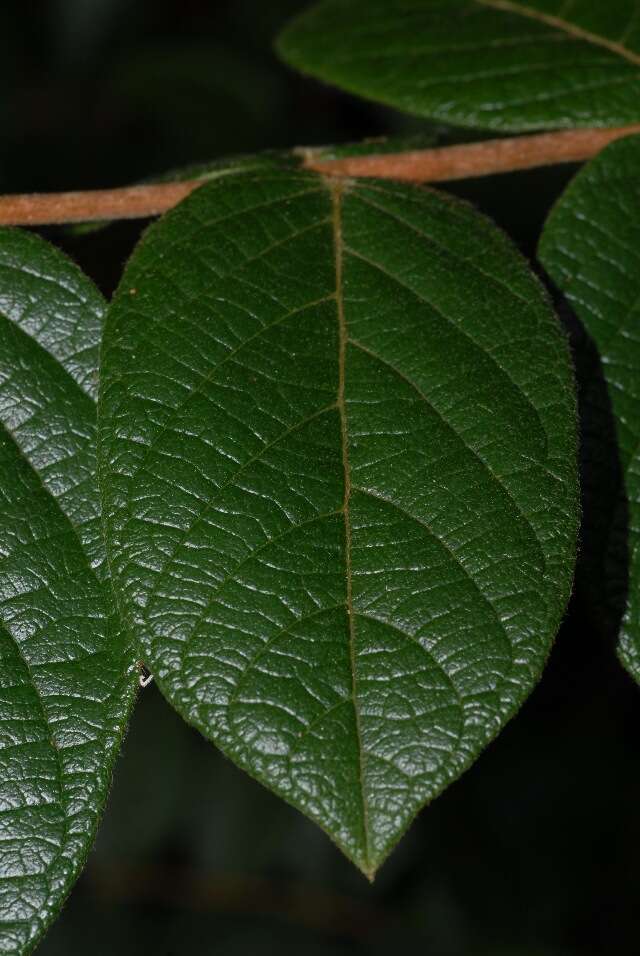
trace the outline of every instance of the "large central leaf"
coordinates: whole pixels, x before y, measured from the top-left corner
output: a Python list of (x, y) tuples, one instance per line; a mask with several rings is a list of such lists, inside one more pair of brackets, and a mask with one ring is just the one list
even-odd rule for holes
[(424, 190), (370, 183), (331, 184), (309, 174), (242, 174), (205, 185), (148, 232), (132, 259), (110, 310), (105, 335), (100, 403), (101, 477), (112, 567), (121, 606), (164, 693), (184, 716), (254, 775), (316, 820), (366, 873), (373, 873), (421, 805), (461, 772), (525, 698), (540, 670), (569, 594), (576, 530), (575, 413), (567, 350), (541, 288), (503, 236), (470, 208)]
[(353, 92), (421, 116), (470, 127), (515, 131), (532, 129), (625, 124), (640, 122), (640, 2), (636, 0), (399, 0), (323, 0), (295, 19), (278, 40), (283, 58), (299, 69)]

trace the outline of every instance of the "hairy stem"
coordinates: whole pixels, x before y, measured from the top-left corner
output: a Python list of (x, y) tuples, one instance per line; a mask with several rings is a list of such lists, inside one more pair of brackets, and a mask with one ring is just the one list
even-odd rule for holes
[[(640, 124), (622, 127), (560, 131), (420, 150), (365, 155), (338, 159), (324, 159), (319, 150), (302, 150), (303, 166), (328, 176), (343, 177), (374, 177), (420, 183), (457, 180), (568, 162), (579, 162), (590, 158), (611, 142), (624, 136), (640, 132)], [(0, 196), (0, 225), (39, 225), (149, 217), (165, 212), (202, 183), (202, 179), (188, 181), (79, 192), (30, 194)]]

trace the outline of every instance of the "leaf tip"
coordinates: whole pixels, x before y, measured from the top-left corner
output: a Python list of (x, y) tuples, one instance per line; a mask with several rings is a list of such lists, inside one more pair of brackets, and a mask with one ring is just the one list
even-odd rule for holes
[(362, 869), (362, 872), (370, 884), (374, 884), (377, 873), (377, 866), (370, 866), (372, 867)]

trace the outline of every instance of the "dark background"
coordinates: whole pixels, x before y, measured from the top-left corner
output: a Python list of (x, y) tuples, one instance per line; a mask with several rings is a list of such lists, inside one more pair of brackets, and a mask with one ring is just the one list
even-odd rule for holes
[[(573, 602), (542, 681), (520, 713), (466, 775), (422, 813), (371, 887), (316, 827), (234, 767), (174, 714), (153, 686), (142, 692), (116, 771), (113, 791), (93, 854), (60, 919), (38, 951), (43, 954), (209, 954), (238, 956), (420, 953), (426, 956), (561, 956), (640, 953), (640, 755), (638, 690), (616, 661), (611, 641), (597, 632), (585, 610)], [(356, 140), (366, 136), (434, 133), (442, 142), (460, 135), (363, 103), (292, 74), (271, 53), (271, 41), (284, 21), (305, 4), (300, 0), (34, 0), (25, 4), (7, 0), (0, 8), (0, 191), (10, 192), (99, 187), (128, 183), (182, 164), (266, 148)], [(574, 170), (565, 169), (497, 177), (454, 187), (504, 226), (531, 256), (545, 213)], [(82, 264), (109, 294), (140, 231), (141, 223), (120, 223), (83, 238), (58, 228), (44, 231)]]

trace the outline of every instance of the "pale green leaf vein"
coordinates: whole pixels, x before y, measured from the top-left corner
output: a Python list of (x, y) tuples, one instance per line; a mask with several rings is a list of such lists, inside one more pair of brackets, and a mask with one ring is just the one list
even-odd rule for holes
[(475, 0), (482, 6), (489, 7), (528, 18), (562, 31), (577, 40), (585, 41), (593, 45), (600, 46), (640, 67), (640, 56), (629, 49), (619, 42), (614, 41), (585, 29), (561, 17), (545, 13), (510, 0)]

